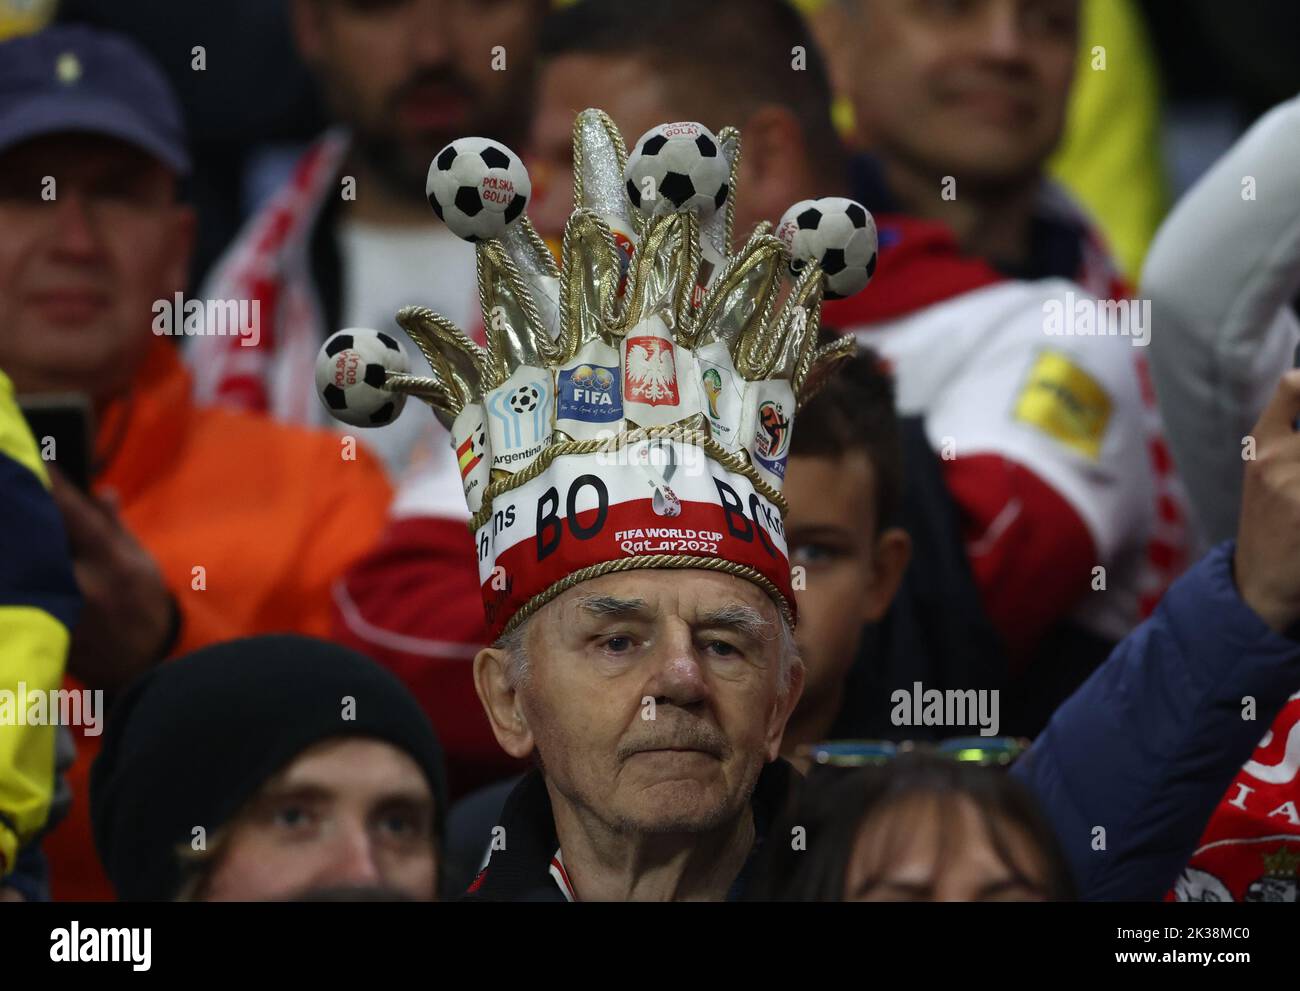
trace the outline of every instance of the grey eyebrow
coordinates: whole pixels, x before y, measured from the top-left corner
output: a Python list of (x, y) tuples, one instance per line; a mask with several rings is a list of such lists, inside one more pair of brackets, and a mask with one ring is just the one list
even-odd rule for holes
[[(768, 642), (779, 634), (772, 622), (764, 618), (761, 612), (753, 607), (737, 603), (724, 606), (700, 615), (692, 625), (697, 628), (731, 629), (757, 642)], [(577, 599), (576, 606), (600, 619), (650, 613), (649, 605), (643, 598), (627, 598), (609, 595), (588, 595)]]
[(601, 618), (648, 612), (648, 606), (645, 600), (640, 598), (625, 598), (609, 595), (589, 595), (581, 597), (577, 601), (578, 607)]
[(725, 628), (734, 629), (742, 635), (759, 642), (771, 641), (777, 634), (777, 630), (772, 622), (764, 618), (756, 608), (742, 604), (731, 604), (701, 615), (694, 625), (703, 628)]

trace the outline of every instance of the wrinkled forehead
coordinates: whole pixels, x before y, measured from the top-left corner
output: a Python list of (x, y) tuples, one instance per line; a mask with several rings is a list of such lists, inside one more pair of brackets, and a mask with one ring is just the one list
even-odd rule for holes
[(755, 584), (729, 574), (698, 569), (644, 569), (605, 575), (577, 584), (549, 603), (543, 612), (550, 623), (565, 626), (615, 617), (635, 618), (648, 622), (679, 619), (693, 626), (724, 620), (729, 625), (747, 625), (759, 628), (751, 631), (773, 637), (779, 632), (779, 611), (769, 596)]

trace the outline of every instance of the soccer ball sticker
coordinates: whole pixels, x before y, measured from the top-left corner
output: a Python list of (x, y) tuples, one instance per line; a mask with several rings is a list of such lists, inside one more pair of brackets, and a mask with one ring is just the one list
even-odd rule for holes
[(472, 242), (500, 237), (510, 225), (522, 215), (531, 194), (530, 178), (520, 158), (508, 147), (490, 139), (478, 137), (464, 137), (451, 142), (436, 155), (429, 169), (425, 192), (433, 210), (456, 235)]
[(877, 262), (877, 234), (874, 221), (869, 212), (856, 201), (839, 197), (826, 198), (800, 201), (788, 209), (781, 219), (774, 233), (786, 246), (790, 254), (790, 270), (798, 276), (809, 260), (817, 261), (824, 273), (826, 299), (846, 298), (865, 288), (874, 274)]
[(373, 427), (387, 425), (400, 414), (406, 399), (404, 394), (391, 392), (383, 387), (389, 373), (407, 373), (409, 366), (407, 354), (398, 340), (388, 334), (368, 328), (346, 328), (328, 338), (318, 353), (315, 368), (315, 381), (321, 401), (333, 417), (352, 426)]
[(633, 206), (649, 217), (687, 210), (695, 211), (703, 221), (724, 205), (729, 194), (729, 166), (716, 137), (710, 130), (697, 122), (678, 122), (658, 126), (645, 133), (637, 142), (628, 160), (625, 174), (628, 197)]

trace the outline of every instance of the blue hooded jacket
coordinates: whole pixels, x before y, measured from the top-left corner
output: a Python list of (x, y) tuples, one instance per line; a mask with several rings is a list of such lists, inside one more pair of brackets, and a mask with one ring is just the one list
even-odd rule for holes
[(1160, 900), (1189, 859), (1219, 800), (1300, 681), (1300, 641), (1271, 631), (1240, 597), (1232, 575), (1233, 542), (1218, 545), (1171, 587), (1152, 616), (1117, 645), (1107, 662), (1054, 714), (1045, 731), (1011, 771), (1034, 791), (1067, 853), (1082, 900)]

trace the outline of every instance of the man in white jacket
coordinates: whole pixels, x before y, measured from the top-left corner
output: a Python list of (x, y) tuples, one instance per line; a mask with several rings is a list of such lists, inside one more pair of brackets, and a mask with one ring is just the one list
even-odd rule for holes
[[(1253, 424), (1292, 362), (1300, 326), (1291, 304), (1300, 290), (1300, 125), (1300, 97), (1269, 111), (1182, 199), (1159, 231), (1142, 276), (1142, 295), (1151, 299), (1154, 324), (1149, 357), (1170, 440), (1203, 532), (1213, 541), (1234, 535), (1241, 507), (1244, 464), (1256, 458)], [(1222, 798), (1172, 896), (1180, 901), (1300, 901), (1296, 867), (1300, 860), (1300, 695), (1297, 691), (1284, 706)]]
[(1160, 229), (1147, 259), (1141, 282), (1141, 296), (1151, 299), (1154, 328), (1148, 356), (1170, 443), (1203, 534), (1212, 542), (1234, 534), (1241, 497), (1242, 462), (1254, 456), (1246, 436), (1282, 374), (1292, 365), (1294, 347), (1300, 339), (1300, 323), (1290, 305), (1300, 289), (1300, 100), (1295, 98), (1269, 112), (1186, 193)]

